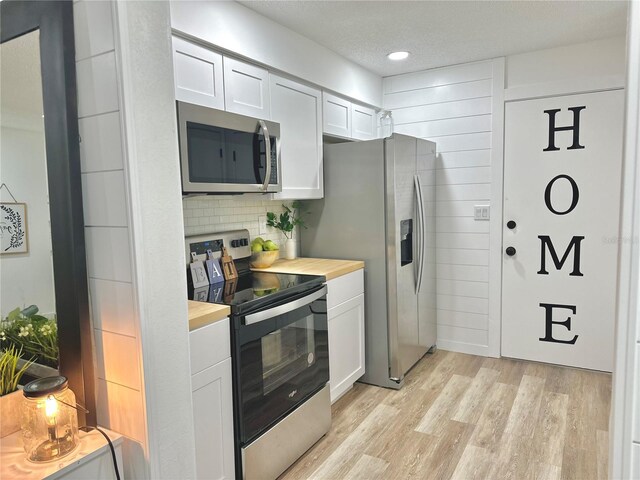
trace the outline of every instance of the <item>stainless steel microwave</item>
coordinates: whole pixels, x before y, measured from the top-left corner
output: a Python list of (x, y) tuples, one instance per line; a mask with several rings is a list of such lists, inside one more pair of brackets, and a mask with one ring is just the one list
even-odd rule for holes
[(276, 123), (179, 101), (177, 107), (182, 185), (183, 194), (209, 194), (268, 193), (281, 191), (280, 126)]

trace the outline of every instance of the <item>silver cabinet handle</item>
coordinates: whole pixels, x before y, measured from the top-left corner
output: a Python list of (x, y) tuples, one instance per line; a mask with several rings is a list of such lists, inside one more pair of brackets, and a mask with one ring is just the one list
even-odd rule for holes
[(322, 297), (327, 294), (327, 286), (323, 285), (321, 289), (309, 295), (273, 308), (248, 315), (245, 318), (244, 324), (248, 325), (260, 322), (292, 311), (309, 304)]
[(259, 123), (263, 131), (263, 134), (265, 138), (265, 146), (266, 150), (265, 154), (266, 162), (266, 170), (265, 177), (262, 189), (266, 194), (269, 185), (271, 174), (271, 142), (269, 133), (268, 128), (266, 124), (263, 120), (259, 120)]
[(425, 218), (423, 201), (422, 188), (420, 180), (420, 176), (416, 175), (416, 183), (419, 197), (418, 201), (420, 220), (420, 257), (418, 279), (417, 289), (417, 293), (419, 293), (421, 289), (422, 280), (424, 268), (424, 262), (426, 242), (425, 225), (426, 223)]

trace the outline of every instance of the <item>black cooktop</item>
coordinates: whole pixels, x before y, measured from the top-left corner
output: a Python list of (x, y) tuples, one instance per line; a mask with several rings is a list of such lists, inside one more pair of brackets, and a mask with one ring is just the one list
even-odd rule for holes
[(249, 271), (241, 273), (237, 279), (223, 282), (194, 290), (192, 286), (189, 286), (188, 298), (192, 300), (226, 305), (231, 307), (232, 315), (242, 315), (248, 312), (267, 307), (272, 304), (277, 303), (289, 297), (298, 296), (303, 292), (315, 290), (327, 280), (322, 276), (300, 275)]

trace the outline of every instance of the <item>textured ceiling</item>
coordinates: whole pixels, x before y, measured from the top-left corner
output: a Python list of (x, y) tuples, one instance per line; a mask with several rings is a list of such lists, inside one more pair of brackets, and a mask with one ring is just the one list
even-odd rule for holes
[[(386, 76), (442, 66), (485, 59), (616, 36), (626, 35), (626, 2), (620, 1), (338, 1), (264, 1), (241, 1), (244, 5), (382, 76)], [(412, 53), (408, 60), (394, 63), (386, 58), (386, 53), (405, 49)]]
[(40, 118), (43, 112), (42, 93), (42, 87), (40, 66), (39, 33), (38, 30), (16, 38), (0, 45), (0, 101), (2, 112), (11, 112), (17, 115)]

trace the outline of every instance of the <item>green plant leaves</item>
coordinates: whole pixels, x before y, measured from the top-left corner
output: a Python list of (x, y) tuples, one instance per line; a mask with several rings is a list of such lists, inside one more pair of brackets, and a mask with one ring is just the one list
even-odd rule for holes
[(267, 225), (275, 228), (283, 232), (288, 239), (292, 238), (293, 234), (292, 233), (296, 226), (302, 226), (303, 228), (307, 228), (298, 210), (301, 205), (300, 201), (294, 201), (290, 207), (284, 204), (282, 204), (284, 211), (279, 216), (272, 212), (267, 212)]

